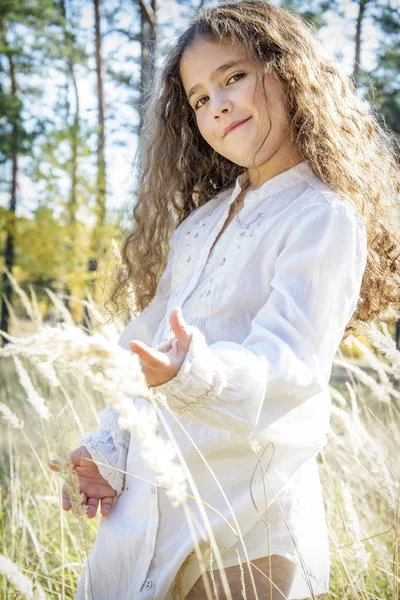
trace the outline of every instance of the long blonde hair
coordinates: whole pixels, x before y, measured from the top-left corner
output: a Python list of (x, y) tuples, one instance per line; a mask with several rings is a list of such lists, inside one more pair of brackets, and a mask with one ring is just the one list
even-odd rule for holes
[(166, 265), (169, 238), (176, 227), (197, 207), (206, 203), (219, 192), (232, 186), (239, 175), (247, 170), (218, 154), (208, 145), (199, 132), (193, 111), (188, 102), (179, 73), (180, 60), (185, 49), (199, 36), (211, 41), (228, 41), (240, 44), (254, 59), (255, 64), (262, 65), (285, 83), (286, 106), (293, 141), (315, 174), (329, 187), (346, 198), (364, 218), (368, 235), (368, 258), (357, 309), (346, 329), (345, 336), (356, 328), (358, 321), (393, 321), (400, 306), (399, 243), (395, 229), (399, 226), (400, 177), (392, 137), (378, 123), (373, 113), (358, 95), (353, 81), (342, 75), (333, 62), (324, 56), (312, 27), (294, 13), (259, 0), (226, 1), (200, 10), (170, 50), (157, 80), (153, 84), (144, 118), (138, 158), (139, 182), (132, 227), (126, 236), (121, 251), (122, 261), (114, 279), (112, 292), (105, 306), (111, 304), (115, 315), (122, 311), (130, 294), (134, 296), (133, 303), (140, 312), (152, 301), (161, 275)]

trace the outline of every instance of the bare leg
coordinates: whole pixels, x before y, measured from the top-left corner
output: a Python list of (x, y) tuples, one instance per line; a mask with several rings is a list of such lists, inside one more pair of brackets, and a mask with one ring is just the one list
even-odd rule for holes
[[(272, 597), (270, 594), (270, 587), (269, 580), (253, 566), (252, 570), (259, 600), (283, 600), (288, 596), (296, 573), (297, 565), (291, 561), (279, 555), (271, 555), (271, 562), (272, 582), (281, 590), (279, 591), (272, 585)], [(233, 600), (243, 600), (240, 565), (236, 565), (225, 569)], [(204, 586), (201, 576), (195, 584), (186, 597), (186, 600), (206, 600), (206, 595)], [(243, 566), (247, 600), (254, 600), (255, 597), (253, 588), (250, 579), (246, 562)], [(265, 557), (251, 561), (255, 565), (264, 573), (269, 577), (269, 557)], [(223, 590), (219, 571), (215, 570), (213, 573), (220, 600), (225, 600), (226, 596)], [(213, 589), (210, 574), (207, 573), (211, 589)]]

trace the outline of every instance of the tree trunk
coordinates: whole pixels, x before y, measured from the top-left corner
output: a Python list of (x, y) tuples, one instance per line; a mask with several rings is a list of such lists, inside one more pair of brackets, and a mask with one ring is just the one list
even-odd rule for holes
[(361, 62), (362, 31), (363, 24), (363, 20), (365, 16), (365, 11), (369, 0), (359, 0), (359, 8), (356, 25), (355, 48), (355, 58), (353, 72), (353, 76), (356, 80), (359, 73)]
[[(13, 114), (9, 116), (12, 128), (12, 149), (11, 153), (12, 167), (11, 187), (10, 192), (9, 215), (5, 248), (5, 265), (9, 272), (12, 273), (15, 260), (15, 246), (14, 242), (15, 238), (16, 214), (18, 177), (19, 138), (18, 131), (18, 117)], [(13, 291), (11, 283), (6, 273), (3, 273), (2, 280), (2, 286), (3, 292), (1, 304), (1, 318), (0, 329), (5, 332), (9, 332), (9, 312), (7, 303), (11, 304)], [(11, 85), (11, 94), (15, 99), (17, 95), (17, 88), (15, 68), (12, 52), (7, 54), (9, 65), (9, 69)], [(5, 47), (9, 47), (4, 27), (1, 33), (2, 42)], [(2, 345), (6, 345), (8, 343), (1, 335)]]
[[(97, 88), (98, 110), (98, 133), (97, 156), (97, 170), (96, 203), (95, 209), (96, 215), (96, 219), (92, 234), (91, 245), (92, 256), (88, 260), (88, 269), (89, 273), (97, 274), (98, 263), (104, 250), (103, 244), (104, 238), (104, 229), (106, 198), (106, 175), (105, 152), (105, 132), (104, 109), (103, 79), (102, 68), (102, 59), (100, 15), (100, 0), (93, 0), (94, 4), (95, 22), (95, 49)], [(90, 320), (89, 311), (85, 305), (83, 325), (90, 330)], [(93, 298), (95, 291), (95, 277), (88, 282), (92, 286), (91, 293)]]
[(142, 129), (143, 121), (143, 108), (146, 104), (148, 99), (146, 94), (151, 88), (151, 83), (154, 77), (155, 69), (157, 34), (156, 9), (156, 0), (151, 0), (151, 4), (144, 0), (140, 0), (141, 24), (140, 40), (141, 42), (141, 62), (140, 85), (139, 112), (139, 137)]
[[(77, 197), (78, 148), (79, 144), (80, 116), (80, 106), (79, 97), (72, 56), (73, 46), (73, 37), (69, 31), (66, 11), (65, 0), (60, 0), (60, 9), (65, 21), (65, 41), (70, 53), (67, 58), (67, 71), (68, 75), (66, 81), (66, 119), (68, 123), (70, 113), (69, 96), (69, 82), (71, 82), (74, 90), (75, 108), (73, 124), (70, 130), (71, 166), (71, 172), (70, 191), (67, 209), (67, 222), (71, 231), (70, 249), (74, 247), (74, 227), (76, 220), (76, 214), (78, 206)], [(70, 303), (71, 291), (66, 284), (64, 292), (65, 293), (64, 302), (66, 307), (70, 312), (71, 308)]]

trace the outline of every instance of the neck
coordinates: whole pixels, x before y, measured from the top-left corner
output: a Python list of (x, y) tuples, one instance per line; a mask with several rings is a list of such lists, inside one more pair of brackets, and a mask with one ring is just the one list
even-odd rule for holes
[(304, 159), (297, 148), (290, 146), (282, 146), (277, 152), (264, 163), (255, 168), (248, 168), (247, 175), (249, 182), (249, 189), (255, 190), (262, 186), (266, 182), (276, 176), (301, 163)]

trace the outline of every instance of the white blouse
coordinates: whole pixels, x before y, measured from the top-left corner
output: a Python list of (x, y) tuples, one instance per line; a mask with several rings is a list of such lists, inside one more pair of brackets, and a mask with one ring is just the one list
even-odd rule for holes
[[(364, 220), (346, 200), (322, 184), (305, 161), (246, 193), (243, 207), (210, 251), (228, 216), (230, 206), (241, 190), (242, 179), (196, 210), (172, 233), (168, 265), (161, 279), (153, 302), (123, 330), (118, 343), (130, 352), (128, 342), (136, 338), (155, 348), (172, 336), (168, 318), (172, 309), (180, 306), (193, 334), (188, 354), (178, 374), (172, 380), (155, 388), (165, 393), (169, 407), (204, 456), (228, 498), (244, 539), (250, 561), (272, 554), (283, 555), (299, 565), (289, 599), (310, 597), (310, 585), (316, 595), (329, 591), (329, 545), (316, 456), (327, 441), (331, 407), (329, 386), (332, 362), (348, 322), (356, 308), (367, 257), (367, 238)], [(97, 537), (89, 558), (95, 600), (165, 600), (184, 599), (201, 573), (182, 506), (174, 507), (163, 488), (157, 486), (157, 476), (144, 465), (136, 438), (118, 426), (118, 412), (108, 405), (99, 415), (101, 424), (97, 433), (86, 433), (82, 441), (94, 459), (109, 464), (98, 469), (118, 493), (110, 515), (100, 520)], [(226, 568), (245, 560), (232, 515), (220, 490), (194, 445), (166, 408), (159, 406), (180, 447), (203, 500), (214, 506), (233, 527), (234, 532), (215, 511), (206, 511)], [(258, 460), (250, 443), (254, 439), (261, 448), (267, 494), (269, 531), (259, 513), (266, 519), (265, 491), (260, 465), (256, 470), (250, 493), (250, 482)], [(188, 499), (199, 540), (207, 538), (203, 521), (195, 502)], [(85, 567), (75, 598), (84, 600)], [(134, 405), (153, 408), (145, 399), (134, 397)], [(113, 467), (124, 469), (137, 477), (133, 478), (114, 471)], [(161, 421), (156, 431), (168, 437)]]

